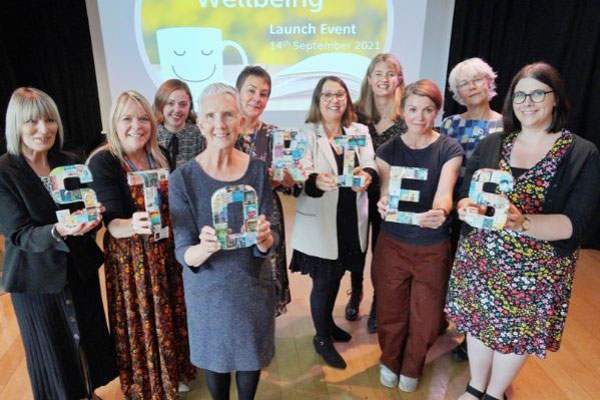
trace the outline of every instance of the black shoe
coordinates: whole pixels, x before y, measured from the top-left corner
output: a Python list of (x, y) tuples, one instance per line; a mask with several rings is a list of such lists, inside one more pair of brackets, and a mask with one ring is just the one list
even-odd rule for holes
[(313, 340), (314, 347), (317, 353), (322, 356), (325, 362), (330, 366), (337, 369), (346, 369), (346, 363), (339, 353), (337, 351), (333, 345), (331, 338), (324, 338), (315, 336)]
[(362, 290), (355, 290), (351, 289), (347, 292), (350, 296), (349, 301), (345, 309), (345, 318), (349, 321), (357, 321), (359, 314), (359, 305), (362, 299)]
[(465, 392), (470, 394), (478, 399), (482, 399), (485, 395), (485, 393), (477, 389), (476, 389), (469, 384), (470, 385), (467, 385)]
[(461, 362), (465, 362), (469, 360), (468, 355), (466, 343), (466, 340), (463, 340), (459, 345), (451, 350), (451, 354), (452, 358), (456, 360)]
[(331, 336), (334, 342), (348, 342), (352, 339), (352, 335), (339, 327), (336, 325), (334, 325), (332, 334)]
[(367, 322), (367, 329), (368, 333), (373, 334), (377, 332), (377, 328), (376, 309), (376, 305), (375, 296), (373, 302), (373, 303)]

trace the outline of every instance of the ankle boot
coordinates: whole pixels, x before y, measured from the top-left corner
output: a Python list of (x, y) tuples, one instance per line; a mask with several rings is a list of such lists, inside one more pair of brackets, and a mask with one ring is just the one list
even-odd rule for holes
[(334, 342), (348, 342), (352, 339), (352, 335), (346, 331), (334, 324), (332, 331), (332, 335), (331, 336)]
[(357, 321), (359, 314), (359, 306), (362, 299), (362, 288), (352, 288), (348, 293), (350, 297), (349, 301), (345, 309), (345, 318), (349, 321)]
[(316, 351), (319, 355), (321, 355), (325, 362), (330, 366), (337, 369), (346, 369), (346, 363), (339, 353), (337, 351), (334, 346), (331, 338), (327, 338), (315, 336), (313, 340), (313, 344)]
[(376, 307), (376, 298), (374, 294), (372, 305), (367, 322), (367, 331), (372, 334), (376, 333), (377, 331)]

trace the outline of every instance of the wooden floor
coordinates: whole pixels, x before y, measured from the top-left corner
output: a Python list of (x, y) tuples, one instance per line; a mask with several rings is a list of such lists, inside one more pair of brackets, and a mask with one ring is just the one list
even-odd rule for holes
[[(376, 336), (366, 332), (366, 317), (371, 303), (372, 287), (368, 279), (361, 309), (362, 318), (355, 322), (348, 322), (343, 317), (349, 283), (349, 275), (344, 278), (334, 313), (337, 323), (354, 335), (350, 343), (336, 345), (349, 366), (344, 372), (326, 367), (312, 348), (313, 329), (309, 309), (310, 278), (291, 273), (290, 278), (293, 299), (287, 314), (277, 319), (276, 342), (276, 357), (268, 368), (263, 372), (256, 399), (415, 399), (456, 399), (463, 391), (469, 377), (468, 364), (455, 362), (447, 353), (460, 340), (454, 332), (448, 332), (440, 337), (430, 352), (421, 385), (415, 393), (407, 394), (383, 387), (379, 382), (378, 361), (380, 354)], [(581, 252), (562, 348), (558, 353), (550, 353), (546, 359), (530, 358), (508, 392), (509, 399), (600, 399), (600, 290), (600, 251), (585, 250)], [(23, 350), (9, 296), (0, 294), (0, 400), (32, 399)], [(211, 399), (201, 377), (190, 384), (193, 390), (184, 397), (190, 400)], [(122, 399), (117, 380), (96, 392), (105, 400)], [(293, 208), (293, 200), (285, 199), (287, 229), (293, 224), (288, 218)]]

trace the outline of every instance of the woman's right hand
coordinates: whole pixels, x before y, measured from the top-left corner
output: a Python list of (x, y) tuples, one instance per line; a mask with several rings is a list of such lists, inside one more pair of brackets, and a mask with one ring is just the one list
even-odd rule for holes
[(381, 196), (377, 204), (378, 212), (379, 212), (382, 219), (385, 220), (385, 217), (387, 213), (388, 203), (388, 196)]
[(316, 184), (317, 188), (325, 192), (337, 189), (338, 188), (337, 181), (337, 177), (329, 173), (318, 173), (316, 180)]
[(198, 246), (199, 251), (207, 255), (207, 258), (214, 253), (221, 249), (221, 245), (216, 235), (216, 231), (213, 227), (209, 226), (204, 226), (201, 230), (199, 237), (200, 242)]
[(471, 210), (480, 214), (485, 215), (487, 208), (485, 205), (479, 205), (473, 202), (467, 197), (460, 200), (457, 204), (457, 208), (458, 216), (461, 221), (465, 221), (467, 210)]
[(148, 234), (146, 235), (152, 234), (150, 217), (148, 212), (134, 212), (131, 219), (132, 228), (133, 234)]

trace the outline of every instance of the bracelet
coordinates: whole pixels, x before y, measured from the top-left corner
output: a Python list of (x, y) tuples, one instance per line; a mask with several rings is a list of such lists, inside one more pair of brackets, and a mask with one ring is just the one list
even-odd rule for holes
[(449, 213), (448, 212), (446, 209), (442, 208), (437, 208), (437, 210), (439, 210), (443, 212), (444, 213), (444, 217), (447, 218)]
[(62, 241), (63, 239), (60, 235), (57, 230), (57, 224), (54, 224), (51, 229), (51, 236), (58, 242)]

